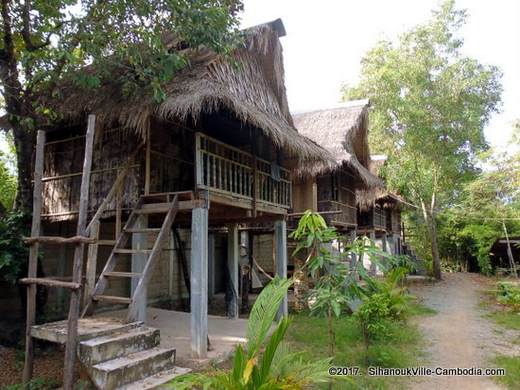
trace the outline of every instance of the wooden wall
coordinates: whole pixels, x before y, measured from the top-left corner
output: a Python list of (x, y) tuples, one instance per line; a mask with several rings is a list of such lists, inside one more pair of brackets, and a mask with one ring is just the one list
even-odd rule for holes
[[(65, 220), (75, 216), (78, 208), (84, 151), (84, 136), (80, 135), (69, 137), (70, 131), (52, 133), (54, 140), (47, 143), (45, 149), (42, 215), (47, 217), (51, 216), (53, 220)], [(117, 175), (118, 171), (138, 146), (139, 140), (133, 133), (120, 128), (97, 132), (94, 145), (89, 202), (89, 211), (95, 211), (99, 206), (109, 191)], [(135, 160), (123, 187), (122, 208), (132, 208), (139, 195), (143, 180), (143, 160), (139, 154)], [(108, 209), (115, 209), (115, 202)]]

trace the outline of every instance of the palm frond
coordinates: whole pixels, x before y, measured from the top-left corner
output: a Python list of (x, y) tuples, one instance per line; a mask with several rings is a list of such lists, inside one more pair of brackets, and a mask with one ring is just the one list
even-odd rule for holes
[(282, 279), (276, 276), (262, 291), (258, 297), (250, 313), (248, 324), (247, 333), (248, 342), (247, 347), (247, 353), (249, 358), (257, 354), (261, 346), (264, 342), (275, 318), (276, 314), (283, 299), (286, 295), (288, 289), (293, 283), (292, 279)]

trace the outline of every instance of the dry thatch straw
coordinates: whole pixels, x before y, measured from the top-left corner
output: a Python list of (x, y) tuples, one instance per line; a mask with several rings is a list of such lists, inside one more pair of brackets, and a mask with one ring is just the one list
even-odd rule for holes
[[(381, 186), (383, 187), (378, 187), (356, 190), (356, 200), (358, 207), (361, 211), (366, 211), (373, 207), (376, 202), (384, 208), (398, 208), (404, 204), (404, 200), (398, 194), (388, 191), (387, 187)], [(387, 157), (383, 155), (374, 155), (370, 157), (369, 166), (369, 170), (374, 176), (379, 176), (381, 168), (383, 167), (387, 159)]]
[(383, 186), (381, 180), (367, 169), (369, 162), (368, 135), (368, 113), (369, 103), (367, 99), (343, 104), (333, 108), (293, 114), (293, 122), (300, 133), (308, 137), (329, 151), (332, 155), (335, 161), (334, 169), (340, 169), (344, 164), (356, 172), (367, 188), (378, 188)]
[(195, 122), (204, 114), (215, 112), (223, 109), (229, 111), (245, 124), (259, 128), (278, 147), (282, 149), (287, 157), (295, 160), (309, 174), (333, 165), (332, 157), (317, 144), (302, 136), (295, 129), (289, 112), (285, 88), (282, 49), (279, 37), (285, 35), (283, 23), (279, 20), (253, 27), (246, 31), (245, 47), (236, 50), (233, 55), (234, 63), (206, 49), (192, 50), (188, 54), (189, 65), (177, 73), (174, 77), (164, 88), (167, 97), (161, 104), (154, 103), (152, 96), (125, 96), (118, 83), (106, 84), (94, 90), (79, 89), (73, 82), (63, 83), (60, 89), (60, 97), (46, 103), (63, 116), (65, 121), (71, 123), (79, 123), (87, 113), (97, 114), (97, 120), (102, 126), (115, 123), (135, 131), (140, 134), (145, 134), (151, 116), (169, 120), (184, 121), (189, 119)]

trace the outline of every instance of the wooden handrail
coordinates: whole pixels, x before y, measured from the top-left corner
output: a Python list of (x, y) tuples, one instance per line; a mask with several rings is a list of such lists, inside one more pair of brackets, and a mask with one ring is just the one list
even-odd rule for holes
[(38, 236), (36, 237), (27, 237), (23, 239), (24, 243), (28, 245), (33, 245), (37, 243), (53, 244), (57, 245), (62, 244), (88, 244), (95, 243), (97, 240), (89, 237), (75, 236), (67, 238), (63, 237), (53, 236)]
[(27, 284), (32, 285), (32, 284), (41, 285), (49, 287), (60, 287), (67, 288), (73, 290), (79, 290), (81, 287), (81, 283), (68, 282), (57, 280), (46, 278), (23, 278), (18, 281), (23, 284)]

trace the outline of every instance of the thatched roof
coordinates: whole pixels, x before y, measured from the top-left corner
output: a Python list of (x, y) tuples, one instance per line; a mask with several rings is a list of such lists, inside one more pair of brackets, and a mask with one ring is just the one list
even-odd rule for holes
[[(374, 188), (356, 190), (356, 201), (358, 206), (361, 211), (365, 211), (373, 207), (376, 202), (385, 208), (396, 208), (401, 206), (404, 202), (401, 196), (393, 192), (391, 192), (384, 186)], [(376, 176), (380, 176), (381, 169), (385, 164), (388, 156), (382, 155), (371, 155), (369, 163), (369, 171)]]
[(236, 50), (233, 54), (234, 63), (207, 49), (192, 51), (188, 54), (189, 65), (178, 73), (174, 77), (165, 87), (166, 99), (160, 104), (155, 103), (151, 96), (125, 96), (120, 85), (113, 83), (104, 85), (94, 90), (79, 89), (73, 82), (63, 83), (60, 89), (60, 97), (48, 103), (69, 122), (80, 122), (88, 112), (97, 114), (97, 122), (102, 124), (117, 123), (144, 135), (151, 117), (181, 121), (191, 120), (196, 122), (203, 114), (216, 112), (222, 109), (227, 110), (244, 123), (259, 128), (278, 147), (284, 150), (286, 156), (297, 159), (299, 164), (304, 164), (306, 170), (313, 171), (332, 165), (332, 157), (315, 143), (300, 135), (294, 127), (289, 112), (284, 81), (284, 73), (281, 43), (279, 37), (285, 35), (283, 23), (279, 20), (246, 29), (245, 47)]
[(347, 165), (356, 172), (368, 188), (379, 187), (383, 184), (377, 176), (370, 173), (368, 169), (369, 158), (368, 141), (368, 113), (369, 103), (367, 99), (340, 104), (337, 107), (293, 114), (293, 121), (298, 131), (329, 151), (336, 162), (335, 169)]

